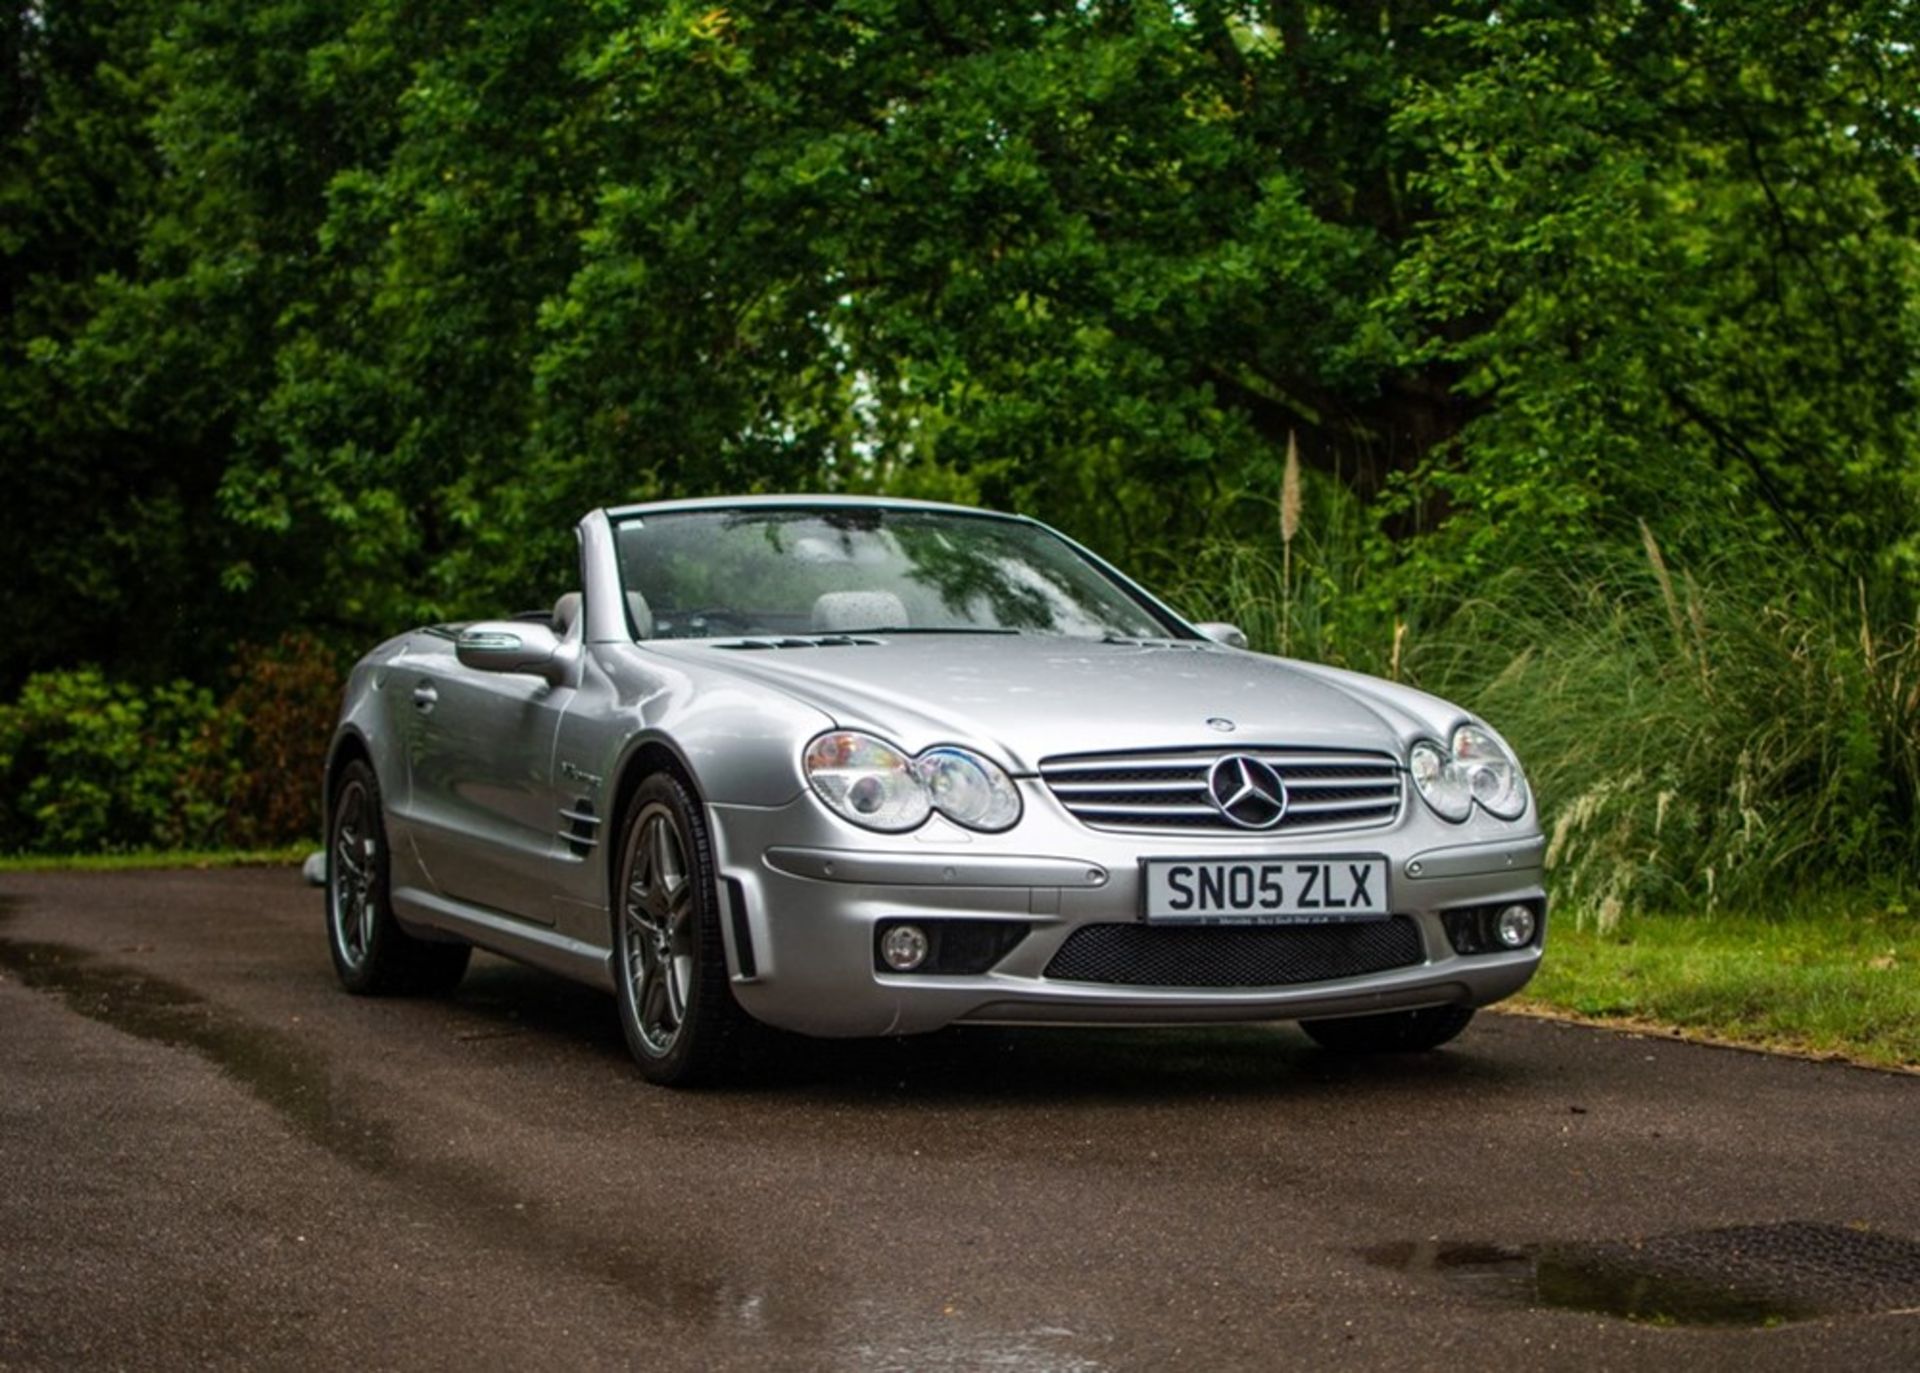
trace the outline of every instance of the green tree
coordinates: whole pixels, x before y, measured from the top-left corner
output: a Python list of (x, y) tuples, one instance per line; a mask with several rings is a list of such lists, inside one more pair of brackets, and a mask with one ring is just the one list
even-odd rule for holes
[(1205, 538), (1268, 539), (1285, 446), (1388, 517), (1374, 561), (1408, 560), (1421, 584), (1633, 541), (1646, 517), (1687, 561), (1731, 529), (1783, 550), (1783, 566), (1865, 576), (1888, 615), (1910, 600), (1915, 528), (1915, 20), (1909, 0), (1794, 6), (1397, 0), (1384, 4), (1044, 0), (1019, 7), (916, 0), (720, 4), (453, 0), (39, 0), (6, 29), (16, 93), (6, 141), (5, 461), (32, 497), (6, 518), (29, 563), (9, 602), (34, 629), (6, 671), (83, 654), (162, 667), (291, 620), (358, 638), (411, 619), (543, 600), (567, 574), (570, 519), (597, 501), (726, 490), (822, 487), (951, 495), (1034, 511), (1154, 576), (1184, 567)]
[(155, 7), (140, 0), (123, 3), (12, 5), (0, 20), (0, 55), (6, 78), (0, 123), (0, 470), (9, 494), (0, 504), (0, 543), (8, 552), (7, 576), (0, 580), (0, 615), (9, 629), (0, 657), (0, 682), (11, 688), (28, 670), (91, 658), (150, 668), (163, 666), (181, 648), (170, 609), (188, 585), (207, 574), (201, 548), (217, 526), (211, 499), (225, 453), (191, 454), (138, 429), (129, 377), (116, 392), (90, 393), (63, 369), (64, 351), (139, 265), (145, 214), (162, 172), (143, 127), (155, 99), (145, 72)]
[(1920, 351), (1920, 104), (1920, 14), (1905, 0), (1839, 4), (1678, 6), (1622, 0), (1590, 7), (1520, 6), (1497, 22), (1452, 25), (1475, 54), (1471, 71), (1447, 85), (1425, 85), (1400, 113), (1397, 128), (1435, 150), (1419, 181), (1435, 210), (1397, 267), (1393, 297), (1419, 357), (1454, 366), (1481, 409), (1455, 443), (1429, 455), (1433, 480), (1465, 510), (1479, 557), (1512, 561), (1496, 544), (1544, 537), (1559, 553), (1594, 539), (1596, 523), (1629, 533), (1636, 518), (1664, 524), (1702, 556), (1731, 529), (1778, 546), (1787, 566), (1802, 564), (1881, 582), (1912, 604), (1920, 510)]

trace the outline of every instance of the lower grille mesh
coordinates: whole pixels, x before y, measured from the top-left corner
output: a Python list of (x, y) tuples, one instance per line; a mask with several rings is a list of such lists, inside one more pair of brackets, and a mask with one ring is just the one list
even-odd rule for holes
[(1389, 920), (1343, 924), (1266, 927), (1159, 927), (1136, 923), (1085, 925), (1073, 932), (1047, 965), (1045, 976), (1051, 979), (1133, 986), (1182, 987), (1268, 987), (1327, 981), (1415, 965), (1423, 960), (1423, 947), (1414, 921), (1398, 915)]

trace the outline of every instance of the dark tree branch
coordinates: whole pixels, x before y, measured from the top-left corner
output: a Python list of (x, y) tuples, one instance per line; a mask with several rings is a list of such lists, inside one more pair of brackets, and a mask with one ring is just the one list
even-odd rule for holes
[(1732, 428), (1710, 413), (1677, 385), (1664, 388), (1666, 396), (1684, 417), (1705, 433), (1725, 453), (1738, 460), (1754, 476), (1763, 502), (1803, 551), (1819, 558), (1843, 574), (1852, 576), (1852, 570), (1811, 537), (1791, 511), (1788, 501), (1762, 459)]

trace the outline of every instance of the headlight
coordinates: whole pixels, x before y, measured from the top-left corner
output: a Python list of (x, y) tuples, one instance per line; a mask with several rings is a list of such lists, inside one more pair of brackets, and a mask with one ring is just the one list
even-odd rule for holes
[(1410, 769), (1417, 789), (1430, 807), (1444, 819), (1457, 822), (1466, 819), (1472, 808), (1472, 796), (1465, 779), (1453, 766), (1447, 754), (1437, 745), (1423, 741), (1414, 745), (1410, 755)]
[(883, 741), (857, 732), (843, 731), (820, 735), (809, 744), (804, 755), (804, 772), (817, 795), (835, 812), (860, 826), (883, 831), (905, 831), (925, 821), (931, 808), (928, 794), (917, 774), (913, 760)]
[(981, 831), (1005, 830), (1021, 818), (1021, 801), (1011, 778), (994, 762), (968, 750), (950, 746), (933, 747), (915, 759), (881, 739), (854, 731), (834, 731), (817, 737), (806, 747), (803, 769), (815, 793), (838, 815), (866, 828), (897, 833), (920, 825), (934, 809), (962, 826)]
[(1452, 740), (1454, 766), (1465, 773), (1468, 788), (1474, 800), (1491, 813), (1503, 819), (1517, 819), (1526, 808), (1527, 799), (1524, 777), (1517, 761), (1487, 730), (1467, 724), (1456, 730)]
[(1486, 729), (1475, 725), (1463, 725), (1454, 731), (1448, 751), (1426, 740), (1414, 745), (1410, 753), (1410, 769), (1417, 789), (1430, 807), (1443, 818), (1456, 822), (1465, 820), (1476, 802), (1490, 813), (1502, 819), (1517, 819), (1528, 804), (1524, 777), (1516, 760)]
[(971, 752), (953, 747), (937, 747), (920, 755), (916, 763), (933, 807), (957, 823), (970, 828), (987, 831), (1005, 830), (1020, 818), (1020, 797), (1010, 778), (996, 763)]

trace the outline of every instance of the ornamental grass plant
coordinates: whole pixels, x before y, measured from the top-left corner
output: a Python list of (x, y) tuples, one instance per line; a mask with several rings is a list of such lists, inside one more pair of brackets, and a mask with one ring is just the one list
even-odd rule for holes
[(1613, 544), (1566, 557), (1532, 559), (1470, 578), (1435, 576), (1430, 565), (1396, 564), (1353, 500), (1317, 487), (1292, 543), (1209, 545), (1184, 590), (1188, 607), (1241, 624), (1257, 648), (1371, 672), (1462, 702), (1498, 728), (1520, 753), (1540, 805), (1554, 895), (1605, 931), (1633, 911), (1757, 909), (1817, 892), (1904, 890), (1920, 862), (1920, 628), (1898, 588), (1843, 575), (1812, 560), (1783, 559), (1779, 548), (1722, 539), (1712, 560), (1684, 566), (1644, 524)]
[(1875, 621), (1860, 587), (1788, 588), (1751, 562), (1729, 559), (1692, 576), (1621, 552), (1602, 570), (1562, 576), (1505, 576), (1487, 597), (1464, 602), (1418, 657), (1422, 679), (1450, 685), (1503, 730), (1520, 750), (1541, 800), (1555, 890), (1609, 929), (1626, 911), (1728, 904), (1754, 910), (1810, 891), (1878, 888), (1908, 880), (1920, 855), (1915, 823), (1920, 781), (1920, 649), (1913, 623)]

